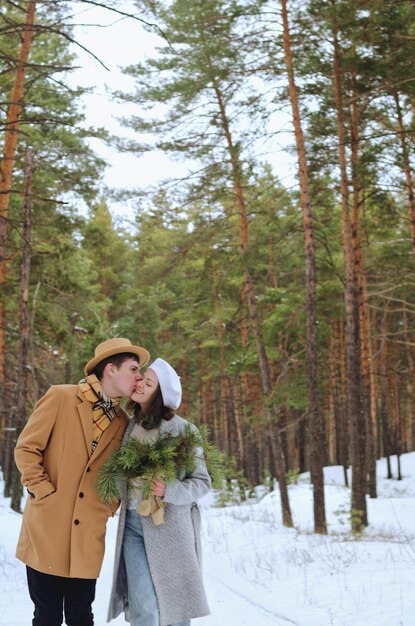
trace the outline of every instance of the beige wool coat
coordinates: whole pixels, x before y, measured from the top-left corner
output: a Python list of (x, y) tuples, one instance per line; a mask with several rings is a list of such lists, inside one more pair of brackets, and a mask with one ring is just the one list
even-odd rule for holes
[(100, 468), (114, 450), (118, 448), (128, 423), (128, 417), (121, 408), (117, 408), (117, 416), (103, 433), (95, 451), (91, 456), (92, 436), (92, 405), (84, 396), (77, 385), (57, 385), (51, 387), (38, 402), (19, 438), (15, 450), (15, 461), (22, 475), (22, 482), (30, 493), (23, 515), (22, 526), (16, 553), (16, 557), (35, 570), (45, 573), (64, 577), (94, 579), (98, 577), (104, 557), (106, 524), (109, 517), (113, 516), (118, 506), (118, 501), (109, 506), (101, 501), (95, 487)]

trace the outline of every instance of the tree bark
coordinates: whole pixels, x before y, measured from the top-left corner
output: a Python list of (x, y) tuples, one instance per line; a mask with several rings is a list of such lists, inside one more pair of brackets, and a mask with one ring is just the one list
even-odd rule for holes
[(214, 84), (214, 90), (231, 163), (233, 185), (240, 221), (241, 258), (244, 271), (244, 279), (245, 293), (250, 324), (255, 342), (258, 356), (265, 412), (268, 424), (268, 430), (277, 471), (277, 477), (279, 485), (282, 510), (283, 524), (289, 527), (293, 526), (288, 496), (285, 464), (280, 437), (278, 433), (274, 436), (271, 426), (276, 419), (275, 411), (272, 405), (271, 394), (272, 390), (269, 364), (262, 335), (260, 320), (256, 305), (254, 285), (248, 266), (248, 223), (242, 181), (241, 171), (237, 148), (233, 143), (228, 119), (226, 113), (223, 96), (218, 86)]
[(315, 251), (313, 229), (313, 221), (305, 147), (293, 67), (287, 7), (287, 0), (281, 0), (283, 24), (285, 62), (288, 76), (289, 91), (295, 134), (299, 171), (299, 177), (304, 236), (306, 287), (307, 313), (307, 369), (310, 463), (314, 497), (314, 522), (315, 532), (325, 534), (327, 530), (325, 512), (323, 464), (324, 453), (323, 448), (324, 443), (322, 417), (319, 404), (318, 377), (316, 291), (316, 272)]
[[(23, 103), (26, 69), (33, 36), (33, 28), (36, 5), (36, 1), (28, 0), (25, 23), (22, 32), (22, 39), (11, 98), (7, 111), (5, 136), (2, 160), (0, 166), (0, 291), (4, 292), (7, 274), (7, 247), (9, 203), (18, 136), (18, 132)], [(0, 395), (0, 419), (5, 415), (6, 409), (4, 401), (5, 371), (5, 333), (6, 319), (4, 302), (0, 298), (0, 387), (3, 391)]]
[(405, 346), (409, 375), (407, 381), (407, 420), (408, 442), (408, 449), (413, 451), (415, 442), (414, 435), (414, 421), (415, 417), (414, 402), (415, 378), (415, 370), (410, 335), (408, 327), (407, 307), (405, 301), (403, 304), (403, 326), (405, 342)]
[(415, 204), (412, 174), (409, 157), (409, 152), (407, 144), (406, 133), (403, 122), (403, 118), (399, 95), (396, 89), (393, 89), (393, 97), (395, 101), (399, 133), (402, 155), (403, 166), (405, 177), (407, 195), (412, 244), (412, 252), (415, 256)]
[(236, 456), (238, 465), (238, 469), (244, 469), (244, 458), (245, 454), (244, 449), (243, 424), (243, 413), (241, 409), (240, 388), (239, 379), (234, 379), (230, 391), (232, 395), (233, 409), (233, 415), (236, 438), (235, 444), (236, 448)]
[(222, 320), (222, 314), (220, 302), (220, 296), (217, 283), (218, 278), (216, 269), (212, 272), (213, 292), (213, 297), (215, 309), (217, 334), (219, 346), (219, 378), (220, 400), (220, 422), (222, 444), (222, 448), (228, 455), (232, 455), (229, 428), (228, 399), (228, 395), (229, 383), (228, 378), (225, 374), (225, 363), (224, 334)]
[[(17, 385), (15, 402), (16, 410), (14, 422), (14, 445), (26, 422), (29, 366), (28, 362), (29, 352), (29, 288), (31, 253), (31, 213), (32, 155), (31, 149), (27, 147), (25, 162), (24, 201), (23, 230), (23, 247), (21, 277), (21, 290), (19, 316), (19, 341), (17, 355), (16, 381)], [(21, 508), (22, 487), (20, 479), (20, 473), (14, 463), (13, 465), (11, 491), (11, 507), (15, 512), (20, 512)]]
[(368, 485), (368, 493), (371, 498), (377, 498), (377, 425), (376, 386), (373, 368), (373, 351), (371, 345), (371, 326), (366, 277), (366, 274), (363, 268), (360, 279), (361, 285), (360, 326), (362, 330), (362, 362), (363, 384), (364, 409), (366, 417), (367, 435)]
[(344, 122), (342, 87), (341, 53), (336, 29), (334, 26), (333, 31), (333, 83), (335, 95), (339, 149), (339, 163), (341, 179), (342, 233), (344, 256), (345, 280), (346, 342), (346, 357), (348, 404), (349, 417), (351, 425), (352, 494), (351, 513), (353, 531), (358, 532), (368, 524), (366, 498), (366, 426), (362, 400), (361, 385), (361, 364), (360, 353), (361, 347), (359, 321), (359, 292), (354, 270), (355, 262), (352, 238), (352, 231), (349, 208), (346, 149), (346, 134)]
[(374, 441), (374, 431), (371, 418), (371, 375), (369, 322), (368, 318), (369, 314), (367, 298), (366, 280), (360, 228), (361, 198), (361, 187), (359, 171), (360, 167), (360, 157), (359, 153), (360, 145), (359, 121), (360, 115), (359, 104), (360, 100), (357, 88), (357, 72), (353, 69), (351, 78), (352, 88), (351, 115), (351, 149), (352, 171), (353, 209), (352, 234), (352, 242), (354, 262), (354, 276), (359, 294), (358, 299), (359, 324), (361, 345), (362, 383), (362, 407), (366, 420), (366, 453), (368, 488), (369, 495), (373, 498), (377, 498), (376, 469), (376, 457)]
[(340, 319), (338, 326), (339, 348), (340, 385), (340, 404), (341, 416), (340, 414), (342, 438), (339, 445), (341, 452), (341, 463), (343, 467), (345, 486), (349, 487), (348, 469), (349, 465), (349, 452), (350, 430), (350, 424), (348, 418), (349, 413), (348, 408), (347, 375), (345, 330), (344, 327), (344, 321)]

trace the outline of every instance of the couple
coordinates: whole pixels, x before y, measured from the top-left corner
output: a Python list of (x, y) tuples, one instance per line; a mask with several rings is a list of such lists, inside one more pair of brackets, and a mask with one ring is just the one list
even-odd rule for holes
[[(95, 596), (95, 587), (104, 555), (106, 523), (119, 507), (119, 501), (107, 505), (100, 500), (96, 487), (100, 469), (108, 458), (130, 435), (146, 442), (154, 441), (163, 434), (178, 435), (184, 433), (187, 422), (174, 413), (181, 403), (181, 379), (167, 361), (157, 358), (142, 375), (141, 368), (150, 360), (148, 351), (124, 338), (113, 338), (98, 345), (94, 357), (85, 366), (86, 377), (77, 385), (53, 385), (37, 404), (17, 442), (14, 456), (29, 495), (24, 512), (16, 556), (26, 564), (29, 593), (35, 606), (32, 626), (61, 626), (64, 612), (67, 626), (90, 626), (94, 624), (91, 606)], [(123, 611), (131, 626), (189, 626), (190, 619), (209, 614), (201, 573), (200, 534), (200, 514), (195, 501), (210, 490), (211, 482), (204, 462), (199, 459), (191, 475), (179, 476), (173, 483), (156, 480), (152, 483), (153, 495), (161, 497), (165, 504), (165, 522), (156, 526), (150, 517), (140, 515), (136, 510), (141, 501), (140, 480), (128, 481), (120, 478), (122, 498), (116, 549), (114, 576), (108, 619), (113, 619)], [(121, 397), (130, 398), (127, 408), (134, 412), (131, 420), (119, 404)]]

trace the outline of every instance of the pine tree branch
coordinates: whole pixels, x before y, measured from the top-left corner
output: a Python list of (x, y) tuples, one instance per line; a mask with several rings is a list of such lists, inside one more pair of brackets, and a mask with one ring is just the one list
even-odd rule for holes
[(179, 474), (184, 473), (189, 476), (193, 472), (197, 459), (204, 459), (209, 473), (215, 485), (220, 484), (223, 474), (224, 456), (208, 439), (208, 430), (204, 425), (198, 430), (192, 429), (190, 425), (186, 425), (184, 433), (176, 437), (168, 435), (160, 437), (155, 443), (142, 442), (134, 437), (130, 437), (127, 442), (112, 454), (101, 469), (97, 484), (97, 490), (103, 501), (107, 503), (120, 498), (119, 482), (120, 478), (129, 479), (140, 478), (144, 499), (151, 495), (151, 484), (154, 479), (161, 479), (168, 483), (173, 482)]

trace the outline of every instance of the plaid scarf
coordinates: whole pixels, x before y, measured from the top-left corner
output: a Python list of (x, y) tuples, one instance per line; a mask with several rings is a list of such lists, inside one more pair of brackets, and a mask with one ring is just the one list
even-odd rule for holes
[(79, 387), (87, 400), (92, 403), (93, 418), (92, 431), (92, 443), (91, 454), (94, 452), (103, 433), (110, 424), (112, 420), (116, 417), (116, 408), (119, 403), (119, 399), (111, 399), (106, 396), (103, 391), (100, 383), (94, 373), (79, 381)]

